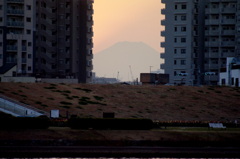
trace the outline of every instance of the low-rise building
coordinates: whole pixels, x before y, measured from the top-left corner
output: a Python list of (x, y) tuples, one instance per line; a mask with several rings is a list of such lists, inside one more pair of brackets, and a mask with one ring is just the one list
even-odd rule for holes
[(164, 74), (148, 73), (141, 73), (140, 76), (140, 81), (143, 85), (146, 84), (165, 84), (169, 83), (169, 74)]
[(233, 86), (240, 87), (240, 81), (239, 83), (240, 75), (240, 58), (230, 57), (228, 57), (227, 60), (226, 67), (221, 69), (221, 71), (219, 81), (219, 85)]

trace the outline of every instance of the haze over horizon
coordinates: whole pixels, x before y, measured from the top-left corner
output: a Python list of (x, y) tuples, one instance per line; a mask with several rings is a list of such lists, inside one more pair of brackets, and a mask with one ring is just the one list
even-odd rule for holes
[(161, 53), (164, 50), (160, 48), (160, 42), (164, 40), (160, 35), (160, 31), (164, 29), (164, 27), (160, 25), (160, 21), (164, 18), (161, 14), (161, 9), (165, 6), (158, 0), (99, 0), (95, 0), (94, 5), (94, 16), (93, 14), (94, 23), (93, 27), (94, 35), (93, 40), (94, 44), (93, 53), (95, 54), (101, 51), (110, 47), (116, 43), (125, 41), (134, 42), (141, 42), (145, 43)]
[[(155, 57), (153, 53), (148, 55), (152, 57), (148, 58), (146, 53), (141, 53), (145, 56), (136, 56), (135, 60), (131, 57), (132, 63), (137, 63), (137, 61), (145, 61), (147, 64), (152, 62), (145, 59), (154, 59), (153, 63), (154, 63), (153, 71), (156, 71), (160, 69), (160, 64), (164, 61), (160, 57), (160, 53), (164, 51), (160, 46), (160, 41), (161, 43), (164, 39), (160, 36), (160, 32), (165, 28), (160, 24), (161, 19), (165, 18), (161, 14), (161, 9), (165, 6), (158, 0), (95, 0), (94, 5), (94, 16), (93, 14), (94, 24), (93, 28), (94, 34), (93, 40), (94, 44), (93, 53), (95, 54), (94, 57), (100, 52), (104, 52), (119, 43), (128, 42), (128, 45), (122, 45), (122, 47), (130, 47), (128, 48), (124, 48), (118, 47), (119, 51), (112, 52), (116, 56), (120, 56), (116, 54), (121, 54), (121, 50), (130, 50), (126, 52), (131, 52), (133, 46), (129, 44), (143, 43), (155, 50), (159, 54)], [(121, 67), (125, 67), (125, 73), (121, 72), (121, 77), (125, 80), (129, 79), (129, 64), (126, 66), (119, 62), (111, 63), (113, 56), (105, 56), (105, 58), (93, 58), (94, 71), (97, 76), (106, 77), (117, 77), (117, 73)], [(135, 77), (140, 77), (136, 73), (145, 72), (149, 72), (149, 66), (147, 65), (145, 69), (135, 68)], [(105, 66), (106, 63), (109, 63), (108, 67)], [(117, 70), (113, 70), (114, 67)], [(158, 62), (156, 65), (156, 60)]]

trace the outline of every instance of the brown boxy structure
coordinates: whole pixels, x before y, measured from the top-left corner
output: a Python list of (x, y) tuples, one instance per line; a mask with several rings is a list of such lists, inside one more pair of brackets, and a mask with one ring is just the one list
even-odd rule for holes
[(141, 73), (140, 76), (140, 83), (141, 81), (143, 85), (148, 84), (154, 84), (163, 85), (169, 83), (169, 74), (165, 74), (149, 73)]

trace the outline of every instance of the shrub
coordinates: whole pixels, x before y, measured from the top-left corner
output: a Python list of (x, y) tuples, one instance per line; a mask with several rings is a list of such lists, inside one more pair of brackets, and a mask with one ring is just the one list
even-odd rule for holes
[(46, 89), (56, 89), (56, 87), (51, 86), (49, 87), (43, 87)]
[(101, 101), (105, 98), (104, 97), (96, 96), (94, 96), (95, 99)]
[(73, 104), (68, 102), (62, 101), (61, 100), (60, 104), (67, 105), (71, 105)]
[(87, 93), (89, 93), (93, 91), (89, 89), (76, 88), (74, 89), (85, 91)]
[(69, 109), (71, 107), (67, 106), (59, 106), (66, 109)]

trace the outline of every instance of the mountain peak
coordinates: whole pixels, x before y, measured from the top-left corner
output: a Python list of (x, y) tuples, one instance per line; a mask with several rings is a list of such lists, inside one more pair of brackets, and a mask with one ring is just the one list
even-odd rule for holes
[[(132, 42), (124, 41), (115, 44), (108, 48), (94, 55), (94, 71), (98, 77), (107, 77), (116, 78), (118, 73), (119, 73), (119, 79), (123, 81), (129, 81), (133, 80), (129, 77), (133, 76), (135, 79), (140, 77), (140, 73), (145, 73), (150, 71), (148, 67), (152, 66), (152, 70), (157, 70), (159, 69), (160, 61), (159, 53), (155, 50), (146, 44), (142, 42)], [(129, 67), (129, 66), (131, 66), (131, 71)]]

